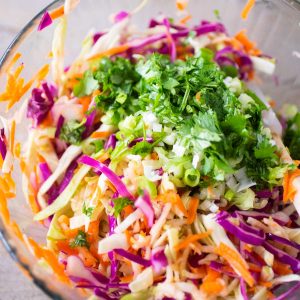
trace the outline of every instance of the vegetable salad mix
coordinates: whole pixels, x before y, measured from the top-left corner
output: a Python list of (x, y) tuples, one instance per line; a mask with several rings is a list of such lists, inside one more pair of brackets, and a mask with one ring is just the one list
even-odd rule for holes
[[(284, 299), (299, 286), (300, 255), (300, 201), (298, 160), (300, 156), (300, 114), (293, 105), (285, 105), (276, 115), (273, 110), (273, 101), (264, 96), (255, 82), (260, 73), (273, 74), (276, 60), (262, 53), (248, 37), (244, 29), (231, 37), (222, 23), (203, 20), (192, 27), (186, 24), (190, 18), (185, 9), (186, 1), (176, 1), (183, 18), (178, 22), (161, 15), (150, 20), (149, 26), (142, 32), (131, 24), (132, 13), (124, 11), (114, 14), (112, 27), (104, 31), (89, 33), (84, 41), (81, 53), (68, 68), (64, 66), (64, 46), (67, 16), (79, 1), (66, 1), (65, 5), (44, 15), (38, 29), (42, 29), (59, 19), (54, 35), (52, 50), (52, 78), (46, 81), (49, 65), (42, 67), (31, 81), (25, 83), (20, 75), (24, 66), (14, 67), (21, 55), (17, 53), (7, 67), (8, 83), (0, 99), (8, 102), (8, 108), (14, 106), (26, 92), (30, 90), (30, 97), (19, 113), (25, 112), (30, 124), (28, 139), (23, 147), (13, 139), (19, 117), (8, 120), (1, 117), (0, 147), (2, 175), (0, 179), (1, 212), (3, 220), (30, 249), (40, 259), (64, 282), (72, 282), (77, 287), (85, 290), (94, 299), (274, 299), (279, 286), (295, 281), (293, 287), (275, 299)], [(9, 216), (6, 200), (15, 196), (15, 186), (11, 175), (14, 159), (19, 159), (23, 177), (23, 189), (34, 214), (34, 220), (41, 222), (49, 229), (42, 245), (23, 234)], [(254, 2), (250, 0), (243, 12), (244, 18)]]

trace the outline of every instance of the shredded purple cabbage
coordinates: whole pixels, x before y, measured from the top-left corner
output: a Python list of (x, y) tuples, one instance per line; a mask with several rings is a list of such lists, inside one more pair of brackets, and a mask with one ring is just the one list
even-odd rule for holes
[(2, 157), (3, 161), (5, 159), (7, 151), (7, 149), (5, 141), (5, 135), (4, 128), (3, 128), (1, 129), (0, 130), (0, 153)]
[(43, 83), (42, 85), (42, 89), (36, 88), (35, 87), (32, 91), (31, 97), (29, 100), (27, 110), (27, 117), (33, 119), (35, 124), (35, 125), (39, 125), (47, 116), (48, 113), (54, 104), (54, 99), (53, 90), (50, 89), (47, 83)]
[(45, 11), (38, 26), (38, 31), (42, 31), (45, 28), (51, 25), (52, 23), (53, 22), (51, 17), (49, 13), (47, 12), (49, 11)]
[(110, 148), (113, 150), (116, 146), (117, 141), (116, 136), (115, 134), (111, 134), (106, 142), (104, 146), (104, 150), (108, 150)]
[(119, 177), (118, 175), (117, 175), (106, 166), (93, 158), (86, 155), (83, 155), (79, 160), (79, 162), (90, 166), (93, 168), (97, 169), (100, 171), (110, 180), (117, 190), (122, 197), (126, 197), (133, 200), (134, 198), (131, 194), (127, 189), (125, 185)]
[(55, 134), (55, 138), (59, 138), (63, 124), (64, 124), (65, 118), (61, 115), (60, 115), (58, 120), (57, 123)]
[(151, 261), (149, 260), (147, 260), (137, 255), (135, 255), (123, 249), (114, 249), (114, 252), (121, 256), (122, 256), (128, 259), (129, 260), (141, 265), (145, 267), (147, 267), (151, 266)]

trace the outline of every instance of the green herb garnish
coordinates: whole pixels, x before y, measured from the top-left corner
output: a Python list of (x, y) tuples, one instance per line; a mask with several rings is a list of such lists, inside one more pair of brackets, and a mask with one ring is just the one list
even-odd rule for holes
[(87, 235), (84, 231), (80, 230), (79, 230), (77, 235), (73, 241), (69, 243), (71, 248), (80, 247), (84, 247), (89, 248), (90, 245), (89, 244), (87, 240)]

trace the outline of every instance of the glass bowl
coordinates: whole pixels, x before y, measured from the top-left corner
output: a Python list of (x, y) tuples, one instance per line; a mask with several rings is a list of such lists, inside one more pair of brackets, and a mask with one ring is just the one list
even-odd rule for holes
[[(280, 103), (286, 102), (299, 103), (300, 87), (300, 6), (297, 2), (289, 0), (262, 0), (257, 2), (247, 21), (243, 21), (240, 17), (240, 13), (246, 1), (238, 0), (189, 0), (188, 10), (194, 15), (191, 23), (204, 19), (217, 20), (213, 10), (219, 10), (221, 19), (231, 35), (243, 28), (247, 28), (250, 38), (255, 40), (263, 52), (277, 58), (278, 64), (274, 78), (270, 78), (260, 86), (264, 92)], [(16, 161), (13, 174), (17, 187), (17, 195), (14, 199), (10, 199), (7, 204), (10, 212), (10, 220), (0, 217), (0, 236), (12, 257), (44, 292), (54, 299), (84, 299), (88, 296), (83, 292), (58, 280), (49, 269), (34, 257), (27, 247), (28, 242), (26, 238), (21, 241), (12, 226), (6, 226), (16, 221), (23, 233), (41, 243), (45, 242), (45, 229), (39, 222), (33, 222), (33, 215), (22, 193), (20, 166)], [(83, 38), (91, 28), (100, 30), (109, 26), (109, 15), (121, 10), (132, 10), (141, 2), (136, 0), (83, 0), (80, 5), (69, 17), (66, 48), (66, 65), (73, 60), (79, 52)], [(0, 60), (0, 86), (2, 91), (5, 83), (5, 70), (12, 57), (18, 52), (22, 53), (21, 61), (26, 65), (23, 74), (26, 82), (43, 65), (50, 62), (49, 53), (51, 49), (52, 37), (55, 26), (50, 26), (39, 33), (37, 29), (43, 10), (27, 24), (10, 45)], [(175, 0), (149, 0), (145, 8), (133, 17), (135, 23), (142, 28), (147, 26), (147, 20), (159, 13), (164, 13), (170, 17), (179, 18), (175, 4)], [(21, 143), (25, 141), (27, 136), (27, 124), (25, 120), (19, 120), (16, 132), (16, 139)], [(21, 101), (7, 113), (3, 103), (0, 106), (0, 114), (6, 117), (11, 117), (22, 105)], [(45, 9), (50, 11), (63, 4), (63, 0), (56, 0)], [(0, 211), (5, 210), (5, 203), (0, 201)], [(294, 299), (300, 299), (295, 293)]]

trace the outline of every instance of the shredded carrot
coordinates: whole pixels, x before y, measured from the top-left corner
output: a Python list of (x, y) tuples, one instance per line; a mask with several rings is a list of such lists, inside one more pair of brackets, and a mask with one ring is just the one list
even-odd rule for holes
[(293, 201), (297, 191), (293, 184), (294, 179), (300, 176), (300, 169), (296, 169), (292, 171), (290, 171), (285, 173), (283, 180), (283, 202)]
[(240, 255), (238, 252), (221, 242), (219, 246), (215, 249), (216, 254), (217, 254), (222, 257), (228, 262), (238, 275), (242, 277), (250, 287), (254, 286), (254, 280), (249, 271), (249, 268), (246, 262)]
[(40, 209), (36, 201), (36, 199), (34, 195), (33, 194), (29, 194), (28, 197), (29, 204), (31, 208), (31, 209), (35, 214), (39, 212), (40, 210)]
[(31, 238), (28, 238), (28, 242), (32, 249), (36, 257), (40, 259), (44, 257), (45, 260), (52, 269), (57, 276), (62, 282), (69, 283), (69, 278), (65, 275), (64, 270), (64, 266), (58, 262), (57, 258), (53, 252), (51, 250), (45, 249), (42, 247)]
[(248, 263), (249, 269), (250, 270), (254, 272), (260, 273), (261, 271), (261, 267), (259, 267), (259, 266), (252, 263)]
[(101, 139), (109, 137), (111, 134), (111, 132), (107, 131), (98, 131), (100, 132), (96, 132), (92, 133), (91, 138), (99, 138)]
[(12, 173), (6, 173), (5, 175), (4, 173), (4, 178), (7, 183), (9, 186), (11, 190), (15, 191), (16, 186), (15, 182), (12, 177), (11, 174)]
[(14, 152), (14, 148), (15, 134), (16, 124), (15, 120), (13, 120), (11, 125), (10, 134), (10, 149), (13, 154)]
[(258, 285), (261, 285), (267, 288), (271, 288), (273, 284), (270, 282), (266, 282), (262, 281), (258, 283), (260, 284)]
[(102, 57), (115, 55), (120, 53), (124, 52), (130, 48), (130, 45), (126, 44), (122, 44), (124, 45), (117, 46), (107, 50), (94, 55), (87, 60), (89, 61), (102, 58)]
[(3, 159), (1, 155), (0, 156), (0, 170), (2, 168), (3, 164)]
[(68, 241), (64, 241), (60, 240), (62, 241), (57, 241), (56, 244), (57, 248), (61, 251), (67, 254), (68, 255), (77, 255), (78, 253), (79, 252), (75, 249), (77, 248), (72, 248), (69, 246), (69, 242)]
[(178, 10), (182, 11), (186, 9), (188, 2), (187, 0), (177, 0), (176, 2), (176, 6)]
[(181, 23), (179, 24), (185, 25), (190, 19), (191, 21), (192, 16), (190, 14), (184, 17), (179, 21)]
[(21, 144), (18, 142), (17, 142), (14, 149), (14, 155), (18, 158), (20, 158), (21, 150)]
[(86, 247), (78, 247), (79, 256), (82, 260), (85, 266), (88, 267), (96, 267), (97, 263), (97, 260)]
[(10, 227), (13, 231), (14, 233), (19, 239), (20, 240), (24, 242), (24, 239), (23, 234), (20, 228), (17, 223), (13, 221), (10, 226)]
[(157, 200), (158, 201), (165, 202), (165, 203), (169, 202), (177, 206), (182, 213), (187, 217), (187, 212), (185, 207), (179, 195), (174, 191), (172, 191), (170, 190), (163, 194), (158, 195)]
[(194, 221), (196, 217), (198, 205), (199, 205), (199, 199), (198, 199), (194, 197), (193, 196), (190, 200), (189, 205), (187, 212), (187, 224), (192, 224)]
[(109, 153), (107, 152), (103, 154), (98, 158), (96, 159), (101, 162), (102, 162), (106, 161), (109, 157)]
[(177, 251), (178, 251), (189, 246), (189, 244), (190, 244), (199, 240), (199, 239), (203, 239), (208, 237), (211, 233), (211, 230), (209, 231), (197, 234), (191, 235), (186, 238), (175, 246), (174, 245), (174, 250)]
[(90, 239), (94, 240), (98, 240), (97, 239), (99, 232), (99, 220), (95, 220), (97, 221), (90, 222), (87, 233), (89, 234)]
[(9, 225), (10, 221), (10, 215), (7, 204), (7, 200), (3, 191), (0, 188), (0, 213), (2, 217), (3, 221), (6, 226)]
[(294, 273), (291, 271), (293, 270), (291, 270), (289, 265), (285, 264), (282, 263), (276, 260), (274, 260), (273, 265), (272, 267), (275, 273), (281, 275), (286, 275)]
[(53, 123), (53, 118), (51, 113), (49, 112), (46, 117), (40, 124), (41, 127), (44, 128), (51, 126)]
[(3, 191), (11, 190), (10, 189), (9, 185), (4, 178), (0, 177), (0, 189)]
[(130, 205), (126, 205), (128, 206), (125, 206), (123, 210), (124, 214), (124, 218), (125, 218), (129, 215), (134, 211), (133, 207)]
[(49, 13), (50, 16), (52, 20), (54, 20), (64, 15), (64, 5), (61, 6)]
[(8, 64), (5, 71), (7, 72), (11, 71), (10, 70), (19, 59), (21, 56), (21, 52), (20, 54), (19, 52), (15, 54), (12, 59)]
[(123, 283), (128, 283), (132, 282), (133, 278), (133, 275), (129, 275), (121, 277), (120, 278), (120, 282)]
[(254, 6), (255, 4), (255, 0), (248, 0), (241, 13), (241, 18), (245, 20), (246, 20), (251, 10)]
[(217, 280), (221, 277), (219, 272), (216, 271), (208, 267), (206, 269), (207, 274), (204, 278), (202, 283), (200, 287), (200, 290), (205, 293), (209, 295), (216, 295), (220, 293), (224, 288), (224, 284), (221, 281)]
[(38, 72), (35, 77), (38, 81), (40, 81), (44, 80), (47, 75), (48, 75), (50, 68), (49, 64), (45, 64)]
[(83, 97), (79, 98), (79, 102), (82, 106), (82, 111), (84, 114), (87, 110), (88, 111), (89, 106), (91, 102), (91, 97), (89, 96), (85, 96), (87, 97)]
[(12, 192), (5, 192), (5, 196), (7, 199), (11, 199), (16, 197), (16, 194)]
[(261, 54), (261, 52), (256, 46), (255, 42), (251, 41), (248, 37), (245, 29), (243, 29), (236, 34), (234, 38), (243, 45), (244, 48), (247, 53), (251, 55), (257, 55)]

